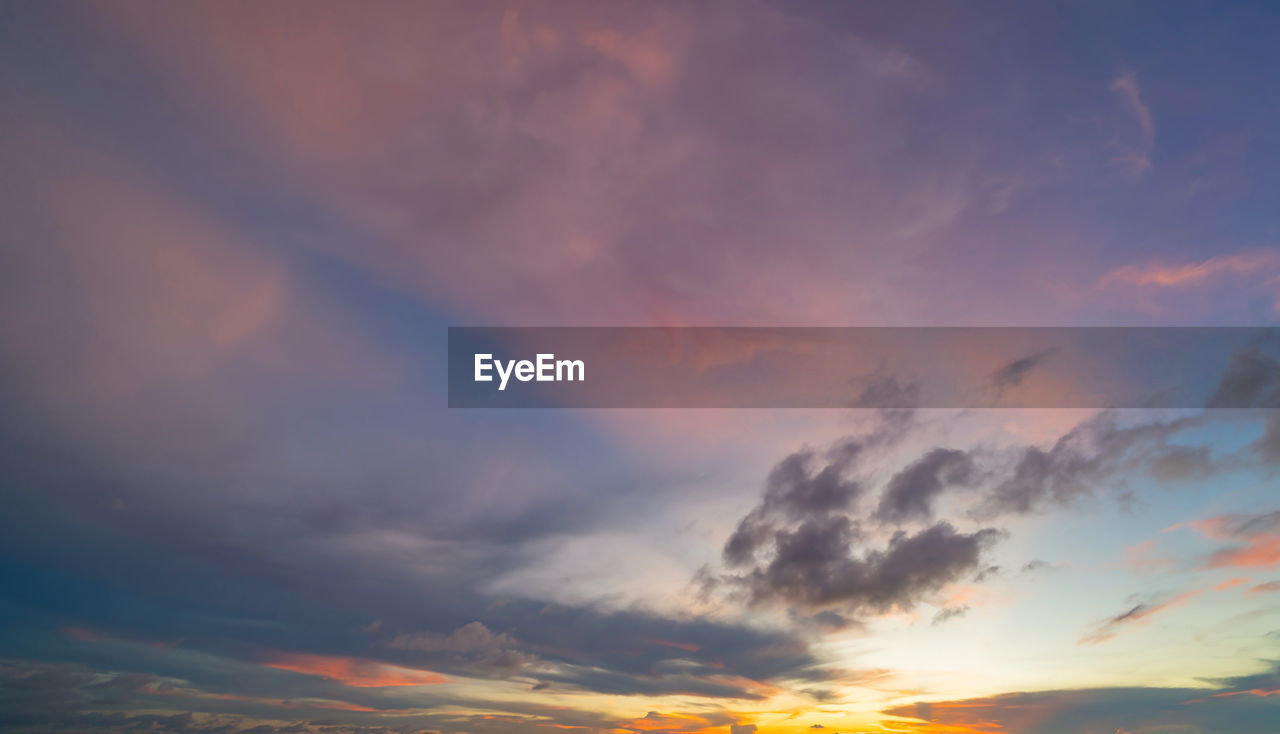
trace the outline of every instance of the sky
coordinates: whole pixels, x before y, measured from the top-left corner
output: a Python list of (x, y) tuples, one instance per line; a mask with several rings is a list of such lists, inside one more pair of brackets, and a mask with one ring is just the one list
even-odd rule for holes
[[(446, 333), (453, 326), (1271, 326), (1280, 318), (1280, 13), (1272, 2), (360, 2), (106, 2), (0, 2), (0, 731), (49, 732), (796, 734), (1255, 734), (1280, 728), (1280, 419), (1269, 409), (448, 409)], [(1280, 406), (1280, 352), (1273, 341), (1230, 355), (1218, 390)], [(1000, 373), (1035, 383), (1041, 354)], [(982, 361), (958, 350), (958, 372)]]

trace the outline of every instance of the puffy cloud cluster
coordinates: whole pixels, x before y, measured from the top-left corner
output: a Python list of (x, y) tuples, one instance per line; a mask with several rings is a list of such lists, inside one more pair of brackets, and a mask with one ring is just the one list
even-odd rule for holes
[[(1000, 536), (992, 527), (964, 533), (945, 520), (915, 532), (899, 529), (881, 546), (875, 546), (874, 530), (858, 518), (859, 501), (865, 492), (864, 485), (853, 476), (865, 442), (850, 440), (838, 444), (822, 455), (806, 448), (783, 459), (768, 476), (762, 501), (742, 519), (723, 547), (723, 558), (730, 571), (720, 579), (737, 591), (744, 592), (751, 604), (777, 603), (817, 611), (836, 608), (858, 613), (910, 608), (926, 596), (980, 568), (982, 553)], [(891, 521), (914, 518), (929, 519), (929, 503), (946, 482), (967, 482), (974, 469), (968, 456), (960, 452), (938, 449), (893, 477), (883, 495), (877, 516)]]

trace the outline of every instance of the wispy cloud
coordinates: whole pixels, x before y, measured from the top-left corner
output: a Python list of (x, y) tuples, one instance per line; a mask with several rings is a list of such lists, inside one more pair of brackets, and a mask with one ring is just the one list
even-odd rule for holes
[(267, 667), (316, 676), (348, 686), (366, 688), (429, 685), (437, 685), (448, 682), (448, 678), (433, 672), (402, 667), (365, 659), (341, 656), (295, 653), (273, 653), (262, 663)]
[(1280, 592), (1280, 581), (1264, 582), (1251, 587), (1245, 594), (1250, 597), (1257, 597)]
[(1253, 515), (1223, 515), (1192, 522), (1187, 524), (1205, 536), (1214, 539), (1232, 543), (1212, 553), (1204, 565), (1209, 568), (1259, 568), (1270, 569), (1280, 566), (1280, 510), (1268, 513)]
[(1176, 563), (1175, 559), (1158, 554), (1156, 547), (1157, 543), (1153, 538), (1126, 548), (1125, 555), (1126, 565), (1133, 570), (1142, 573), (1149, 573), (1155, 571), (1166, 570), (1173, 567)]
[(1080, 644), (1098, 644), (1112, 639), (1130, 626), (1148, 623), (1155, 615), (1183, 606), (1209, 589), (1203, 588), (1184, 592), (1157, 602), (1137, 604), (1131, 608), (1104, 621), (1092, 632), (1080, 640)]
[(1119, 152), (1115, 161), (1124, 167), (1134, 179), (1140, 179), (1152, 166), (1152, 154), (1154, 150), (1156, 131), (1154, 118), (1149, 108), (1143, 99), (1140, 84), (1135, 74), (1131, 71), (1125, 71), (1111, 82), (1110, 90), (1118, 96), (1124, 109), (1131, 115), (1138, 127), (1138, 135), (1125, 143), (1116, 142)]
[(1159, 261), (1120, 267), (1105, 274), (1098, 280), (1098, 285), (1103, 288), (1119, 285), (1166, 288), (1200, 286), (1217, 277), (1230, 274), (1245, 275), (1272, 271), (1280, 266), (1280, 250), (1262, 250), (1217, 256), (1200, 261), (1173, 263)]

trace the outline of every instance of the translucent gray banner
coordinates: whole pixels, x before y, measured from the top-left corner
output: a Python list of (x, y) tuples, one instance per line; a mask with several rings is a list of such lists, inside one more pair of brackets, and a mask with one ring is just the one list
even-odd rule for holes
[(914, 327), (784, 328), (758, 327), (625, 327), (449, 328), (448, 405), (456, 408), (1280, 408), (1280, 327)]

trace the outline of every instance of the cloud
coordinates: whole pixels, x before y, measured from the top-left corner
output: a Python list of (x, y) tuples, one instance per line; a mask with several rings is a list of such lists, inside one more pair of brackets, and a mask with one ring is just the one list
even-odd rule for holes
[(1171, 438), (1199, 421), (1196, 416), (1121, 425), (1116, 414), (1101, 413), (1071, 429), (1050, 447), (1026, 446), (1002, 452), (933, 448), (892, 475), (873, 513), (858, 510), (866, 491), (856, 475), (867, 448), (878, 436), (844, 439), (820, 458), (809, 448), (786, 457), (770, 472), (761, 502), (741, 519), (721, 552), (729, 573), (708, 577), (743, 595), (750, 605), (775, 604), (816, 611), (836, 609), (855, 615), (909, 609), (946, 585), (969, 576), (985, 578), (991, 570), (982, 556), (1003, 534), (991, 527), (964, 532), (945, 519), (915, 532), (895, 529), (882, 547), (876, 544), (892, 526), (932, 520), (936, 499), (949, 489), (991, 483), (977, 493), (969, 515), (981, 519), (1030, 513), (1049, 505), (1065, 505), (1122, 477), (1126, 471), (1144, 469), (1169, 481), (1207, 471), (1207, 452), (1198, 447), (1169, 444)]
[(913, 534), (899, 530), (885, 547), (858, 552), (857, 534), (849, 517), (835, 516), (805, 520), (793, 528), (771, 527), (767, 543), (773, 552), (770, 558), (743, 573), (727, 576), (724, 580), (746, 591), (752, 603), (780, 602), (801, 607), (819, 608), (837, 606), (860, 612), (880, 613), (898, 609), (910, 609), (925, 596), (980, 569), (982, 554), (1001, 534), (990, 528), (962, 534), (944, 521)]
[(1280, 264), (1280, 254), (1272, 249), (1215, 256), (1199, 262), (1172, 264), (1157, 262), (1140, 265), (1126, 265), (1106, 273), (1099, 279), (1099, 287), (1109, 287), (1117, 285), (1163, 288), (1172, 288), (1200, 286), (1219, 276), (1232, 274), (1243, 275), (1274, 271)]
[(1125, 687), (1021, 692), (955, 701), (924, 702), (891, 708), (882, 713), (903, 718), (894, 722), (895, 727), (906, 726), (908, 731), (945, 731), (960, 734), (977, 734), (994, 730), (1033, 734), (1073, 734), (1077, 732), (1132, 732), (1136, 734), (1171, 732), (1230, 734), (1250, 734), (1271, 729), (1280, 714), (1280, 701), (1274, 696), (1257, 695), (1280, 688), (1280, 677), (1272, 667), (1262, 674), (1211, 681), (1211, 688)]
[(1210, 449), (1206, 446), (1171, 446), (1155, 453), (1150, 459), (1147, 469), (1151, 476), (1162, 482), (1174, 482), (1206, 478), (1212, 473), (1213, 467)]
[[(745, 515), (724, 544), (722, 555), (729, 572), (709, 579), (744, 597), (752, 605), (777, 604), (796, 609), (820, 612), (838, 610), (856, 615), (912, 608), (927, 595), (982, 568), (982, 555), (1002, 533), (990, 528), (965, 533), (945, 520), (913, 533), (897, 529), (880, 548), (869, 528), (864, 530), (858, 505), (865, 488), (854, 476), (859, 461), (871, 448), (900, 437), (900, 428), (890, 420), (866, 436), (842, 439), (820, 456), (809, 448), (787, 456), (768, 474), (761, 502)], [(967, 482), (973, 470), (966, 454), (944, 450), (930, 453), (893, 477), (878, 512), (869, 518), (926, 519), (933, 498), (945, 484)]]
[(1272, 246), (1263, 248), (1213, 255), (1200, 259), (1189, 257), (1164, 257), (1121, 265), (1105, 272), (1095, 281), (1095, 287), (1134, 302), (1147, 314), (1176, 313), (1177, 317), (1172, 323), (1188, 324), (1194, 322), (1211, 324), (1222, 323), (1223, 317), (1207, 321), (1194, 314), (1208, 313), (1221, 304), (1243, 307), (1254, 316), (1240, 319), (1227, 318), (1227, 321), (1256, 322), (1265, 321), (1280, 311), (1280, 303), (1277, 299), (1277, 286), (1280, 282), (1280, 250)]
[[(316, 34), (299, 37), (287, 12), (178, 8), (160, 16), (123, 9), (101, 10), (102, 21), (132, 45), (184, 104), (228, 118), (248, 156), (260, 156), (287, 174), (274, 185), (295, 192), (381, 243), (360, 253), (322, 241), (316, 243), (411, 290), (428, 293), (495, 321), (551, 323), (795, 323), (805, 317), (834, 323), (891, 290), (874, 268), (911, 269), (924, 244), (875, 245), (904, 233), (918, 240), (955, 228), (975, 200), (1021, 176), (974, 162), (970, 145), (946, 145), (938, 164), (922, 160), (902, 136), (916, 127), (920, 102), (946, 89), (914, 48), (879, 37), (859, 24), (841, 27), (762, 2), (749, 2), (728, 18), (721, 6), (594, 7), (568, 12), (541, 4), (514, 9), (464, 6), (361, 14), (358, 23), (336, 6), (311, 18)], [(357, 64), (333, 49), (360, 47), (373, 37), (377, 51)], [(743, 54), (764, 47), (775, 49), (748, 74), (740, 73)], [(808, 284), (804, 292), (783, 294), (770, 286), (779, 279)], [(503, 299), (479, 298), (478, 284), (492, 284)], [(588, 314), (576, 306), (586, 301), (602, 307)], [(666, 267), (670, 257), (683, 262), (678, 272)], [(897, 15), (903, 11), (885, 8), (870, 15)], [(728, 299), (748, 289), (751, 299)]]
[(1154, 149), (1156, 132), (1154, 117), (1143, 100), (1140, 86), (1136, 75), (1130, 71), (1125, 71), (1113, 80), (1110, 85), (1110, 90), (1118, 96), (1124, 109), (1130, 114), (1137, 125), (1137, 134), (1127, 143), (1116, 143), (1120, 150), (1116, 162), (1124, 167), (1135, 180), (1141, 178), (1152, 166), (1151, 156)]
[(1243, 577), (1237, 577), (1153, 601), (1141, 603), (1098, 624), (1095, 630), (1080, 640), (1080, 644), (1096, 644), (1110, 640), (1122, 632), (1136, 625), (1145, 625), (1155, 616), (1182, 607), (1205, 592), (1226, 592), (1248, 583), (1251, 579)]
[(387, 647), (399, 650), (408, 650), (430, 653), (454, 653), (464, 658), (470, 659), (487, 668), (523, 672), (540, 663), (538, 656), (518, 649), (522, 644), (507, 633), (495, 634), (479, 621), (474, 621), (445, 636), (428, 633), (400, 634), (387, 643)]
[(1006, 390), (1020, 386), (1028, 374), (1054, 355), (1059, 350), (1051, 348), (1014, 360), (992, 373), (989, 379), (990, 384), (998, 395), (1002, 395)]
[[(1211, 408), (1280, 408), (1280, 359), (1275, 352), (1276, 345), (1273, 340), (1252, 344), (1233, 353), (1215, 391), (1210, 397), (1207, 404)], [(1263, 453), (1270, 455), (1264, 438)]]
[(1100, 623), (1095, 630), (1080, 640), (1080, 644), (1098, 644), (1112, 639), (1130, 626), (1144, 624), (1157, 614), (1181, 607), (1209, 589), (1202, 588), (1184, 592), (1159, 601), (1139, 604)]
[(945, 607), (937, 612), (934, 616), (931, 625), (936, 626), (940, 625), (950, 620), (962, 617), (970, 611), (970, 606), (955, 606), (953, 607)]
[(1165, 421), (1158, 420), (1134, 425), (1119, 425), (1114, 414), (1103, 413), (1078, 425), (1060, 438), (1048, 450), (1032, 445), (1018, 452), (1012, 471), (986, 494), (976, 511), (978, 517), (994, 517), (1006, 514), (1027, 514), (1048, 504), (1066, 505), (1080, 497), (1089, 495), (1126, 470), (1143, 467), (1153, 460), (1168, 463), (1171, 453), (1190, 449), (1171, 449), (1167, 443), (1170, 438), (1199, 421), (1197, 417), (1183, 417)]
[(1265, 461), (1273, 464), (1280, 463), (1280, 412), (1274, 412), (1270, 416), (1265, 426), (1264, 434), (1251, 446)]
[(1280, 580), (1258, 584), (1249, 588), (1245, 595), (1252, 597), (1263, 596), (1280, 592)]
[(405, 668), (376, 661), (358, 658), (300, 653), (272, 653), (264, 658), (263, 665), (277, 669), (312, 675), (353, 687), (381, 687), (435, 685), (447, 683), (447, 678), (434, 672)]
[(898, 523), (914, 520), (927, 521), (933, 517), (933, 504), (937, 497), (950, 486), (970, 486), (978, 479), (974, 460), (969, 454), (958, 450), (938, 448), (933, 450), (893, 476), (881, 497), (876, 517), (884, 521)]
[(455, 652), (485, 652), (517, 644), (515, 640), (505, 633), (495, 634), (478, 621), (474, 621), (456, 630), (447, 636), (441, 636), (428, 633), (408, 634), (400, 634), (386, 644), (391, 648), (432, 652), (442, 651)]
[(1280, 510), (1252, 515), (1223, 515), (1183, 524), (1195, 529), (1205, 536), (1216, 540), (1231, 541), (1229, 545), (1213, 552), (1205, 562), (1205, 568), (1251, 568), (1272, 569), (1280, 566)]
[(1132, 569), (1140, 573), (1145, 573), (1172, 568), (1176, 562), (1173, 558), (1158, 555), (1156, 551), (1156, 540), (1150, 539), (1129, 547), (1125, 551), (1126, 564)]
[(792, 521), (813, 516), (825, 516), (849, 509), (863, 491), (863, 485), (847, 476), (862, 447), (853, 441), (835, 447), (819, 459), (812, 450), (806, 449), (792, 454), (777, 464), (766, 479), (764, 497), (759, 506), (741, 520), (722, 550), (724, 559), (730, 566), (742, 566), (752, 561), (757, 551), (770, 540), (775, 520)]

